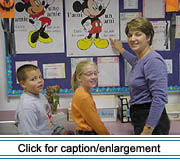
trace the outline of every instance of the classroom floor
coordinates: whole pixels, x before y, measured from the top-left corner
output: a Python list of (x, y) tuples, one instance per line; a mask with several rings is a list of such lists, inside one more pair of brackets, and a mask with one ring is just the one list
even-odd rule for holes
[[(132, 123), (121, 123), (120, 119), (119, 121), (118, 119), (115, 123), (114, 121), (112, 122), (104, 122), (107, 128), (111, 133), (113, 135), (133, 135), (133, 128), (131, 124)], [(171, 123), (170, 133), (168, 134), (173, 135), (180, 135), (180, 120), (172, 120)], [(70, 129), (75, 130), (75, 126), (76, 127), (74, 122), (67, 122), (66, 127), (66, 128)]]

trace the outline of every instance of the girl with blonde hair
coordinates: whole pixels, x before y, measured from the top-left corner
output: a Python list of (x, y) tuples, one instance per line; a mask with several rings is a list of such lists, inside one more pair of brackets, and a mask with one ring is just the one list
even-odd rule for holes
[(97, 67), (95, 63), (90, 61), (81, 61), (76, 67), (76, 69), (72, 77), (71, 83), (73, 91), (75, 92), (72, 99), (72, 117), (77, 126), (76, 131), (77, 129), (77, 134), (82, 135), (108, 135), (110, 134), (104, 124), (101, 120), (98, 114), (98, 112), (95, 103), (91, 94), (90, 89), (96, 87), (98, 79), (98, 72)]

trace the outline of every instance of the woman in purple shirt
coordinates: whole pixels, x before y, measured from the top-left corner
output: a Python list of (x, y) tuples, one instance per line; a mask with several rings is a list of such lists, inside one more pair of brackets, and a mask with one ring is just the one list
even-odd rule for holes
[(166, 112), (165, 105), (168, 101), (168, 78), (166, 65), (163, 59), (160, 54), (155, 51), (151, 49), (152, 42), (154, 34), (154, 30), (151, 22), (144, 18), (136, 18), (127, 23), (125, 30), (125, 32), (128, 38), (128, 44), (131, 49), (135, 52), (136, 56), (133, 55), (124, 49), (120, 40), (114, 40), (110, 39), (111, 41), (112, 48), (116, 49), (129, 63), (133, 67), (129, 76), (128, 83), (130, 90), (130, 115), (132, 123), (134, 127), (134, 134), (149, 135), (151, 134), (156, 135), (168, 135), (170, 127), (170, 122)]

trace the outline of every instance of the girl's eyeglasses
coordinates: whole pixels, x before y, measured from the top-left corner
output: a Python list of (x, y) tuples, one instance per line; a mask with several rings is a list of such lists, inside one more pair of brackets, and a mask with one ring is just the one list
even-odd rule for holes
[(90, 77), (94, 75), (94, 76), (98, 76), (98, 73), (100, 72), (89, 72), (85, 73), (82, 73), (82, 74), (87, 76)]

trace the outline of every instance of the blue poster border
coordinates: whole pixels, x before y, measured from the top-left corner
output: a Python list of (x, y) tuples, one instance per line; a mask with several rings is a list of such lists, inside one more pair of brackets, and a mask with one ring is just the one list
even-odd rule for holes
[[(13, 89), (12, 73), (11, 56), (7, 56), (6, 59), (6, 65), (7, 87), (7, 95), (10, 96), (18, 96), (22, 94), (23, 92), (23, 90), (17, 90)], [(129, 88), (127, 87), (98, 87), (96, 88), (92, 88), (91, 91), (92, 94), (118, 94), (116, 95), (123, 94), (129, 94)], [(60, 95), (73, 94), (73, 90), (71, 88), (69, 89), (67, 88), (63, 89), (61, 88), (59, 93)], [(169, 92), (180, 92), (180, 86), (169, 86), (168, 89)], [(44, 91), (43, 92), (44, 94)]]

